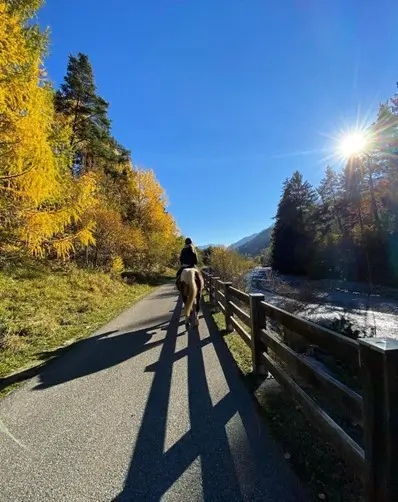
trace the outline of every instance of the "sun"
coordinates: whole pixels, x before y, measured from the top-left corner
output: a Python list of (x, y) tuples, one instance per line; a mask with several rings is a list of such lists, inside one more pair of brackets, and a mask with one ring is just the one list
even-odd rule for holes
[(359, 132), (355, 132), (348, 134), (341, 139), (340, 146), (340, 151), (342, 156), (346, 159), (360, 154), (366, 150), (367, 145), (367, 141), (366, 137), (363, 133)]

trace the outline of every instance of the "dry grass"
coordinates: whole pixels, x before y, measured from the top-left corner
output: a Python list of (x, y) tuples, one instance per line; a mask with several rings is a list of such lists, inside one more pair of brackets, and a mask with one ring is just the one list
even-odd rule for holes
[(2, 293), (0, 300), (0, 377), (49, 359), (51, 351), (70, 341), (86, 337), (153, 288), (145, 284), (137, 284), (130, 286), (99, 271), (82, 270), (72, 266), (60, 266), (54, 265), (50, 268), (41, 264), (31, 263), (22, 265), (14, 265), (0, 271), (0, 289)]

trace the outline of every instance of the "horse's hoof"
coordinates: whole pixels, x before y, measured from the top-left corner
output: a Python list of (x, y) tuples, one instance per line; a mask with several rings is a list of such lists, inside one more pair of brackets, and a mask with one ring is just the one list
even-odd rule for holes
[(195, 320), (194, 325), (196, 327), (200, 326), (199, 325), (199, 321), (197, 320)]

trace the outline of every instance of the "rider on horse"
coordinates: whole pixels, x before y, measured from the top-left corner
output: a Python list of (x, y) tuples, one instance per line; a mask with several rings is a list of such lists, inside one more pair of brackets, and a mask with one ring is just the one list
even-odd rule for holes
[(181, 252), (180, 257), (180, 267), (177, 273), (176, 278), (176, 284), (178, 289), (180, 289), (179, 285), (181, 273), (184, 268), (195, 268), (198, 263), (198, 257), (196, 251), (190, 238), (185, 238), (185, 245)]
[(193, 326), (198, 326), (199, 324), (198, 314), (200, 306), (201, 295), (204, 285), (202, 274), (198, 268), (197, 270), (198, 257), (194, 247), (190, 238), (185, 238), (185, 245), (180, 254), (180, 268), (177, 273), (176, 282), (176, 286), (181, 294), (184, 305), (185, 320), (185, 324), (188, 329), (191, 321)]

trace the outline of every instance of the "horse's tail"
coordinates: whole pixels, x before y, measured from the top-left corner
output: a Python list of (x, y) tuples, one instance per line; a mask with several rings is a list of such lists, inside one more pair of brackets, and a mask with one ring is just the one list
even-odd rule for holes
[(190, 315), (197, 293), (197, 288), (195, 279), (196, 273), (196, 269), (185, 269), (181, 278), (184, 282), (188, 284), (188, 296), (187, 300), (185, 304), (185, 316), (188, 318)]

